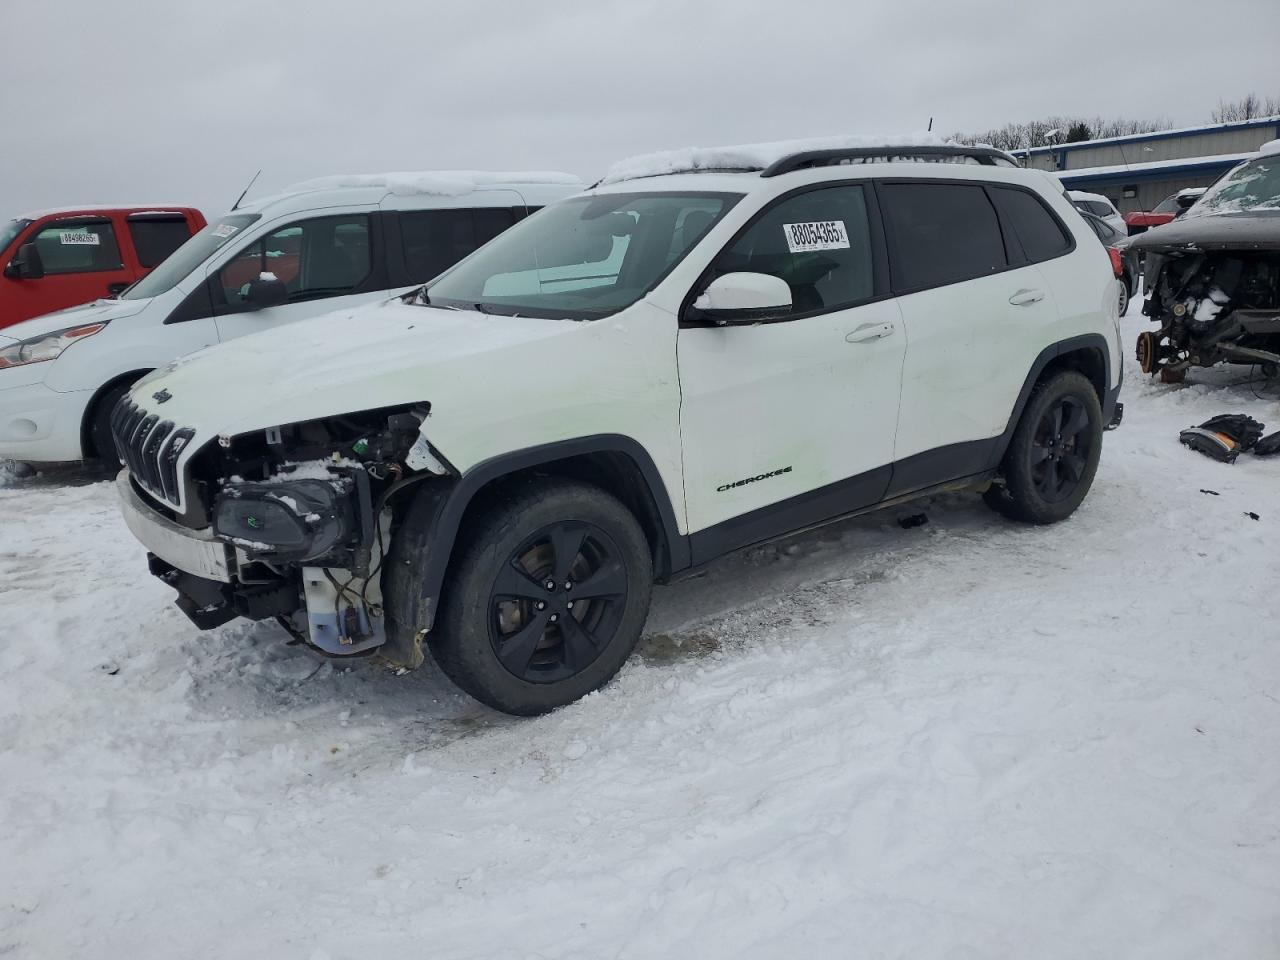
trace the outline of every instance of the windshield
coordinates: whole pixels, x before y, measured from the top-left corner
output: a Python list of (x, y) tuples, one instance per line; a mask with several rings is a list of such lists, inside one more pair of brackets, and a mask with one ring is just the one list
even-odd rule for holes
[(740, 194), (650, 192), (572, 198), (550, 206), (506, 231), (428, 286), (425, 292), (431, 304), (472, 308), (491, 313), (574, 319), (595, 319), (626, 308), (649, 292), (740, 198)]
[(28, 219), (13, 219), (0, 225), (0, 251), (5, 250), (9, 245), (32, 221)]
[(1238, 212), (1256, 210), (1280, 210), (1280, 156), (1267, 156), (1246, 163), (1234, 169), (1206, 190), (1194, 206), (1187, 211), (1187, 216)]
[(155, 297), (168, 291), (208, 259), (223, 246), (259, 218), (260, 214), (246, 213), (242, 214), (229, 214), (208, 225), (188, 240), (149, 274), (122, 293), (120, 300), (137, 300)]
[(1164, 200), (1153, 209), (1152, 213), (1176, 213), (1179, 208), (1176, 195), (1172, 195)]

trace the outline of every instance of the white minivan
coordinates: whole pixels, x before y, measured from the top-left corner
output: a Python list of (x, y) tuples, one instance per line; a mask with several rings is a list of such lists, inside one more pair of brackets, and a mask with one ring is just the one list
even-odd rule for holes
[(0, 336), (0, 459), (40, 463), (116, 457), (108, 426), (111, 409), (139, 378), (174, 359), (213, 344), (342, 308), (380, 300), (433, 278), (536, 209), (582, 190), (574, 175), (550, 172), (506, 173), (443, 171), (327, 177), (300, 183), (282, 193), (246, 204), (211, 222), (154, 271), (114, 299), (98, 301), (32, 319), (5, 329)]

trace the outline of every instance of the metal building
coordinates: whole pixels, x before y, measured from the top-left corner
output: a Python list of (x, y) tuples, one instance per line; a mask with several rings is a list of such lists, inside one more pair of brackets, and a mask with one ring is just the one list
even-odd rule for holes
[(1218, 124), (1011, 151), (1028, 167), (1056, 171), (1068, 189), (1086, 190), (1108, 196), (1122, 213), (1151, 210), (1182, 188), (1208, 185), (1269, 140), (1280, 138), (1280, 116), (1239, 122)]

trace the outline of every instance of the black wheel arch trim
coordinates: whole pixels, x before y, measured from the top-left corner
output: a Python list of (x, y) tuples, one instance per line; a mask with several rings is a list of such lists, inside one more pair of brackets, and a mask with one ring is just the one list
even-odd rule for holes
[(1101, 355), (1103, 363), (1103, 383), (1099, 398), (1102, 410), (1104, 426), (1111, 420), (1119, 390), (1112, 387), (1114, 360), (1109, 342), (1101, 333), (1090, 333), (1069, 338), (1050, 345), (1042, 350), (1034, 362), (1024, 382), (1005, 430), (999, 437), (999, 442), (993, 446), (988, 469), (995, 469), (1003, 459), (1033, 389), (1047, 367), (1056, 360), (1075, 352), (1095, 350)]
[[(80, 435), (82, 457), (88, 458), (92, 440), (92, 433), (98, 406), (111, 391), (122, 385), (129, 387), (143, 377), (152, 372), (152, 368), (143, 368), (119, 374), (105, 382), (96, 390), (85, 407), (82, 416)], [(94, 450), (94, 456), (101, 456), (101, 451)]]
[[(492, 482), (537, 467), (592, 454), (618, 454), (626, 457), (635, 464), (660, 521), (662, 542), (657, 544), (655, 574), (659, 580), (691, 565), (688, 537), (680, 533), (669, 492), (649, 453), (638, 441), (624, 435), (602, 434), (554, 442), (504, 454), (485, 460), (465, 472), (442, 494), (437, 494), (431, 504), (426, 569), (422, 582), (415, 588), (418, 596), (430, 599), (439, 597), (466, 510), (480, 491)], [(434, 622), (438, 604), (431, 601), (427, 612), (428, 630)]]

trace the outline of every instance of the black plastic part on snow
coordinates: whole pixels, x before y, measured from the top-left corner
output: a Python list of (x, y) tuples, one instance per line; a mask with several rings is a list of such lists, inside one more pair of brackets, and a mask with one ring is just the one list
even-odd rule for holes
[(1261, 439), (1253, 446), (1252, 451), (1256, 456), (1268, 456), (1280, 453), (1280, 430)]
[(1199, 428), (1224, 434), (1239, 443), (1242, 450), (1249, 450), (1261, 439), (1265, 425), (1245, 414), (1221, 414), (1213, 417), (1200, 424)]
[(1021, 165), (1010, 154), (992, 147), (953, 145), (929, 145), (917, 146), (903, 145), (897, 146), (823, 149), (802, 151), (779, 158), (763, 170), (761, 177), (772, 177), (802, 169), (866, 160), (955, 158), (972, 159), (982, 165), (993, 166), (999, 165), (1017, 167)]
[(1193, 427), (1182, 431), (1179, 435), (1180, 442), (1187, 447), (1221, 462), (1234, 463), (1242, 449), (1240, 444), (1226, 434), (1198, 427)]

